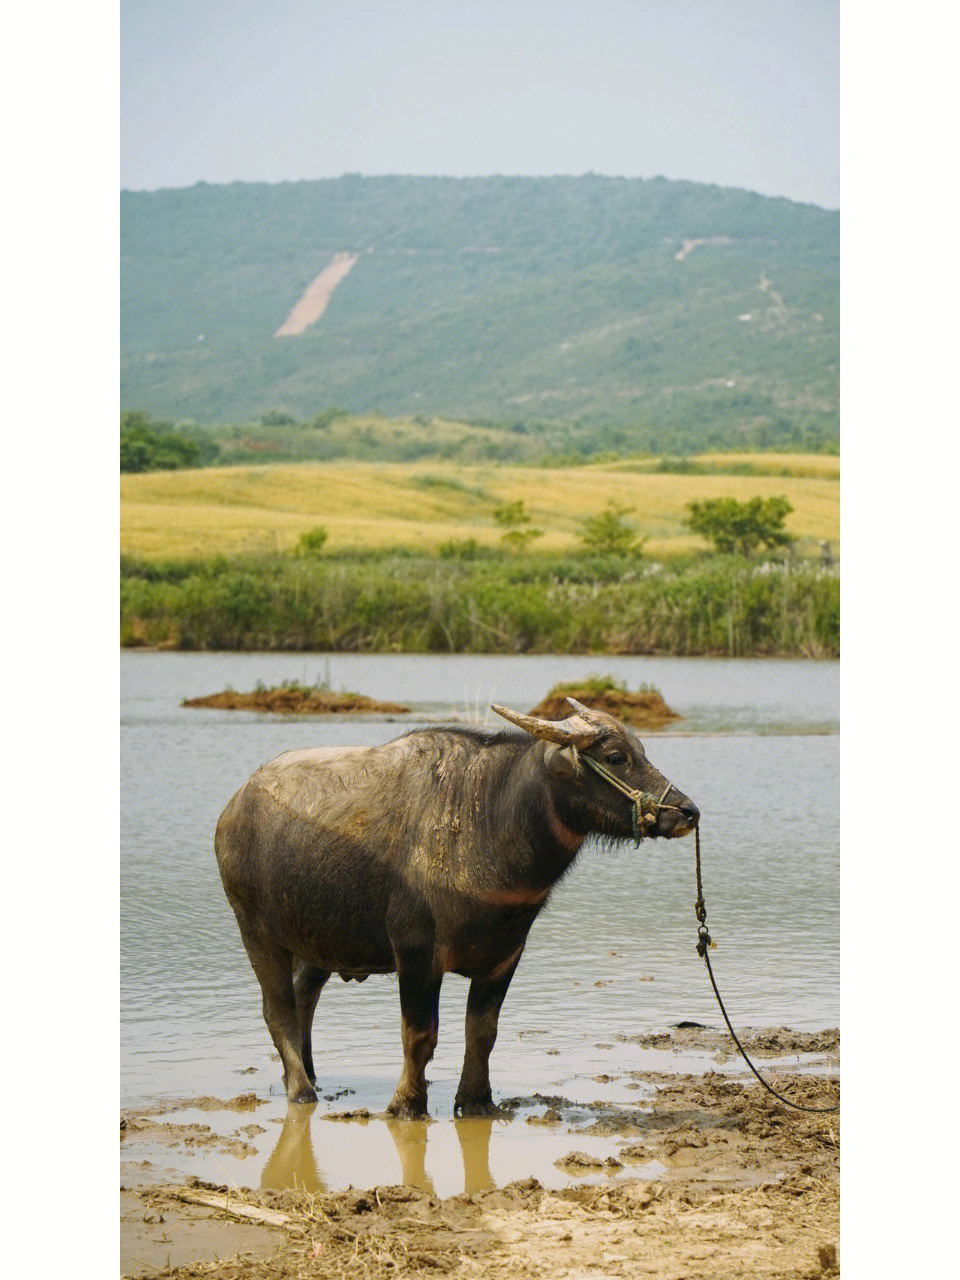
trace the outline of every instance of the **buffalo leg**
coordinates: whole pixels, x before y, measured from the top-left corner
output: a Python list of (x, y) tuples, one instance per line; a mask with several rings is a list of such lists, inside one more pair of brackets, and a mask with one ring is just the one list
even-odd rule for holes
[(301, 1058), (307, 1075), (312, 1084), (316, 1084), (316, 1075), (312, 1054), (312, 1027), (316, 1006), (322, 989), (330, 975), (330, 971), (321, 969), (307, 962), (302, 962), (297, 969), (293, 982), (300, 1033)]
[(396, 1090), (387, 1108), (389, 1114), (402, 1118), (419, 1118), (427, 1115), (427, 1086), (425, 1068), (433, 1055), (438, 1035), (438, 1009), (442, 974), (434, 973), (432, 952), (398, 957), (398, 981), (400, 998), (404, 1065)]
[(284, 1081), (289, 1102), (317, 1102), (317, 1095), (305, 1070), (301, 1055), (301, 1029), (292, 977), (293, 957), (289, 951), (276, 944), (265, 944), (259, 939), (244, 936), (245, 946), (262, 990), (263, 1016), (284, 1068)]
[(465, 1025), (465, 1053), (463, 1067), (454, 1105), (454, 1114), (471, 1115), (495, 1114), (498, 1110), (492, 1099), (489, 1075), (489, 1058), (497, 1037), (499, 1012), (519, 960), (519, 955), (508, 970), (497, 978), (487, 981), (475, 979), (471, 982), (467, 1002)]

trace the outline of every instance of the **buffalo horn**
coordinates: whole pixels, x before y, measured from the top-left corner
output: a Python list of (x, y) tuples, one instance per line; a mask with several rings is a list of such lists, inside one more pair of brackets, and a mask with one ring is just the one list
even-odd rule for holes
[(598, 730), (608, 729), (610, 718), (606, 713), (597, 711), (581, 703), (572, 697), (567, 696), (566, 700), (574, 709), (582, 720), (589, 724), (597, 726)]
[(522, 714), (496, 704), (491, 704), (493, 711), (538, 738), (567, 746), (585, 747), (595, 742), (600, 735), (601, 730), (588, 722), (578, 713), (562, 721), (551, 721), (528, 715)]

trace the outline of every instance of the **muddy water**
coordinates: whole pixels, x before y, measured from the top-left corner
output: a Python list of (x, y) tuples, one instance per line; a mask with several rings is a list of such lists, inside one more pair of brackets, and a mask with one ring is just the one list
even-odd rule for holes
[[(219, 883), (211, 845), (215, 820), (230, 794), (260, 763), (293, 746), (383, 742), (403, 731), (399, 723), (305, 719), (182, 709), (182, 697), (297, 678), (407, 702), (422, 716), (484, 709), (491, 700), (526, 709), (557, 679), (607, 671), (629, 682), (652, 681), (684, 719), (668, 731), (644, 735), (649, 756), (701, 806), (705, 884), (718, 980), (737, 1023), (813, 1030), (839, 1023), (838, 672), (837, 664), (693, 659), (139, 654), (122, 654), (122, 851), (121, 866), (122, 1106), (252, 1091), (263, 1104), (251, 1118), (226, 1111), (202, 1115), (214, 1135), (229, 1136), (256, 1120), (241, 1154), (210, 1142), (168, 1149), (126, 1144), (144, 1179), (165, 1169), (250, 1185), (321, 1184), (330, 1188), (409, 1179), (445, 1194), (535, 1173), (548, 1185), (566, 1184), (552, 1162), (573, 1148), (599, 1155), (605, 1140), (528, 1124), (523, 1110), (514, 1121), (450, 1121), (463, 1044), (464, 981), (448, 976), (442, 993), (440, 1043), (429, 1073), (432, 1123), (396, 1125), (379, 1117), (400, 1071), (399, 1014), (395, 978), (371, 978), (361, 986), (331, 980), (318, 1005), (314, 1044), (321, 1104), (307, 1118), (288, 1115), (259, 1006), (259, 993)], [(693, 844), (690, 840), (605, 853), (588, 847), (535, 926), (504, 1008), (492, 1064), (495, 1096), (559, 1094), (574, 1101), (635, 1101), (643, 1096), (626, 1072), (641, 1069), (738, 1069), (711, 1057), (651, 1051), (621, 1038), (690, 1020), (721, 1025), (695, 945)], [(343, 1108), (368, 1108), (371, 1119), (346, 1122), (326, 1118)], [(163, 1118), (180, 1124), (198, 1120), (187, 1110)]]

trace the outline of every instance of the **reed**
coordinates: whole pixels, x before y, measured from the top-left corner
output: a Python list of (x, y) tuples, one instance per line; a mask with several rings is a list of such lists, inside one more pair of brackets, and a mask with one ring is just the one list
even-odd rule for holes
[(534, 555), (517, 557), (490, 552), (476, 558), (448, 558), (408, 551), (303, 558), (280, 554), (198, 558), (165, 562), (124, 558), (121, 583), (121, 644), (203, 649), (371, 652), (525, 652), (765, 655), (831, 657), (839, 653), (839, 576), (816, 564), (757, 563), (737, 557), (710, 556), (654, 567), (632, 558)]

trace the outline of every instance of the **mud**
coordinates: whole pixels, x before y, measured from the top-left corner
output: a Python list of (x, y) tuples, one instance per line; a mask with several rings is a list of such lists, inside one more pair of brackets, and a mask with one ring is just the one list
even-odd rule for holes
[(259, 689), (249, 693), (241, 693), (231, 690), (181, 701), (184, 707), (250, 711), (285, 714), (369, 714), (392, 715), (409, 713), (410, 708), (401, 704), (378, 701), (360, 694), (290, 686), (282, 686), (277, 688)]
[[(616, 1154), (599, 1157), (577, 1150), (560, 1162), (572, 1181), (590, 1179), (590, 1183), (550, 1190), (532, 1176), (497, 1188), (442, 1199), (410, 1184), (320, 1193), (229, 1188), (192, 1179), (180, 1184), (125, 1189), (122, 1196), (122, 1272), (147, 1277), (290, 1280), (308, 1277), (450, 1276), (455, 1277), (658, 1277), (668, 1280), (709, 1274), (806, 1279), (837, 1273), (839, 1222), (839, 1116), (794, 1113), (754, 1085), (710, 1071), (704, 1075), (645, 1074), (642, 1082), (651, 1095), (634, 1106), (539, 1097), (508, 1099), (506, 1114), (532, 1104), (551, 1108), (538, 1119), (583, 1135), (601, 1130), (616, 1135)], [(799, 1101), (825, 1107), (838, 1098), (836, 1078), (770, 1069), (772, 1081)], [(170, 1124), (172, 1142), (198, 1140), (197, 1126)], [(152, 1120), (140, 1112), (126, 1115), (127, 1127)]]
[[(829, 1065), (839, 1064), (839, 1029), (833, 1028), (813, 1033), (798, 1032), (785, 1027), (774, 1028), (738, 1028), (738, 1036), (744, 1048), (751, 1057), (766, 1059), (816, 1055)], [(707, 1028), (690, 1023), (681, 1023), (668, 1032), (632, 1035), (620, 1034), (615, 1037), (619, 1043), (634, 1043), (642, 1047), (685, 1053), (694, 1050), (710, 1052), (716, 1062), (725, 1062), (737, 1057), (738, 1053), (728, 1033), (724, 1030)]]
[(254, 1092), (247, 1092), (226, 1100), (206, 1095), (188, 1098), (170, 1099), (152, 1106), (137, 1109), (137, 1116), (157, 1116), (188, 1109), (209, 1112), (234, 1111), (241, 1112), (250, 1112), (265, 1104), (265, 1100), (259, 1097)]

